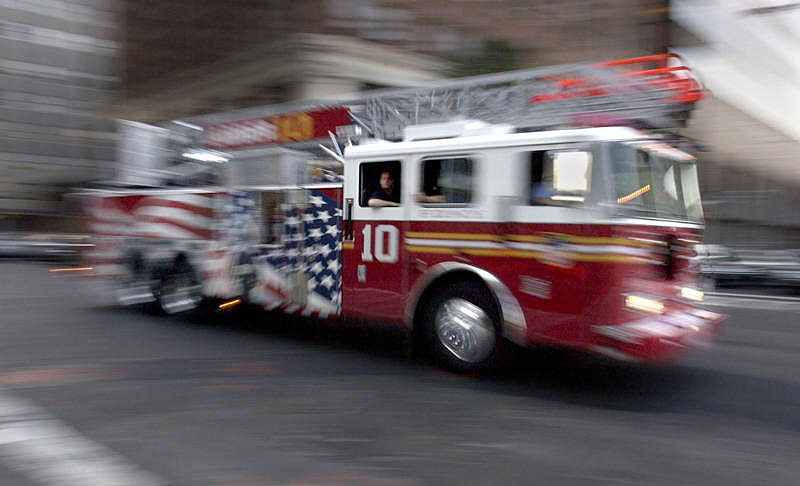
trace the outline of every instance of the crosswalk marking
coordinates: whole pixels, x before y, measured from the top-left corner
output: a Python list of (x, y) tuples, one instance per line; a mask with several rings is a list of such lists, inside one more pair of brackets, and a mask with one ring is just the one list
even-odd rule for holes
[(0, 462), (37, 483), (47, 486), (157, 486), (167, 484), (161, 478), (141, 469), (110, 449), (83, 436), (76, 430), (29, 401), (0, 390)]

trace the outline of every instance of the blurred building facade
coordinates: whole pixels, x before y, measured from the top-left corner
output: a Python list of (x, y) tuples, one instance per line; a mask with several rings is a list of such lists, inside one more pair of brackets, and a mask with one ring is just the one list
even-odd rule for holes
[(115, 159), (113, 125), (104, 115), (118, 87), (118, 41), (116, 37), (119, 9), (116, 0), (33, 0), (22, 2), (1, 2), (0, 10), (0, 126), (0, 230), (47, 228), (60, 230), (61, 195), (69, 185), (93, 178), (110, 170)]
[(368, 19), (387, 33), (395, 22), (413, 30), (413, 24), (386, 14), (375, 1), (304, 0), (300, 1), (276, 0), (261, 2), (242, 0), (198, 3), (190, 0), (177, 0), (167, 3), (155, 3), (144, 0), (126, 0), (124, 97), (117, 113), (120, 117), (152, 122), (168, 119), (306, 99), (318, 99), (378, 87), (410, 85), (446, 76), (447, 62), (406, 48), (405, 43), (377, 42), (362, 29), (364, 24), (352, 21)]
[(673, 0), (671, 10), (673, 25), (671, 44), (674, 51), (682, 55), (708, 88), (710, 94), (699, 106), (683, 133), (698, 142), (702, 186), (707, 223), (706, 238), (708, 242), (746, 248), (800, 248), (800, 139), (800, 126), (796, 123), (800, 110), (800, 58), (797, 54), (800, 43), (800, 2), (769, 2), (758, 0)]
[[(598, 0), (527, 0), (461, 1), (433, 0), (422, 2), (407, 0), (322, 0), (253, 2), (248, 0), (216, 2), (126, 0), (125, 42), (125, 98), (120, 114), (141, 120), (163, 119), (160, 100), (183, 98), (182, 106), (172, 106), (171, 118), (350, 92), (377, 87), (402, 85), (446, 75), (464, 75), (530, 66), (640, 55), (663, 51), (670, 28), (666, 0), (619, 0), (612, 3)], [(367, 74), (361, 63), (381, 68)]]

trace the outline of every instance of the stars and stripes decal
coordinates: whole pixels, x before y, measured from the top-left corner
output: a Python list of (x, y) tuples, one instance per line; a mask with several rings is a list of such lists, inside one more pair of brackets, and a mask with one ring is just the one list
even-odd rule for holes
[(256, 206), (254, 193), (243, 191), (237, 191), (226, 195), (223, 214), (225, 216), (218, 221), (218, 227), (222, 240), (229, 244), (244, 243), (257, 243), (259, 234), (255, 206)]
[[(250, 253), (257, 278), (257, 288), (250, 292), (252, 300), (268, 308), (324, 317), (339, 314), (341, 307), (341, 210), (338, 206), (338, 189), (309, 190), (304, 205), (281, 205), (280, 212), (283, 218), (281, 245), (260, 246), (259, 214), (258, 193), (243, 191), (212, 193), (181, 193), (145, 195), (111, 195), (93, 198), (87, 206), (90, 231), (95, 235), (97, 243), (93, 254), (86, 256), (96, 265), (105, 265), (105, 276), (125, 275), (126, 242), (131, 237), (172, 241), (175, 250), (188, 248), (180, 241), (206, 242), (200, 246), (193, 246), (193, 261), (201, 277), (205, 296), (228, 298), (242, 293), (237, 271), (242, 253)], [(169, 247), (159, 246), (160, 251), (167, 251)]]
[[(269, 252), (260, 267), (264, 281), (269, 307), (280, 307), (287, 311), (324, 317), (340, 313), (341, 304), (341, 211), (332, 195), (321, 191), (314, 190), (309, 192), (309, 198), (304, 210), (290, 206), (284, 206), (284, 218), (282, 241), (282, 248)], [(306, 302), (304, 306), (288, 302), (287, 295), (292, 294), (292, 286), (305, 285)], [(276, 277), (280, 275), (285, 276), (284, 280)]]
[(156, 238), (199, 239), (211, 239), (214, 235), (214, 211), (216, 194), (186, 193), (182, 194), (138, 195), (114, 196), (96, 198), (93, 204), (89, 204), (89, 228), (95, 235), (106, 236), (132, 236)]
[(214, 215), (219, 193), (173, 193), (175, 194), (125, 195), (113, 195), (91, 198), (86, 206), (88, 230), (95, 236), (95, 247), (84, 256), (96, 269), (97, 274), (109, 277), (117, 276), (125, 273), (125, 238), (129, 237), (180, 240), (211, 240), (215, 237), (216, 221)]
[(303, 215), (303, 222), (305, 229), (304, 251), (306, 270), (309, 277), (307, 289), (335, 306), (339, 305), (341, 292), (341, 244), (340, 240), (341, 220), (341, 211), (334, 200), (328, 197), (322, 192), (315, 191), (311, 194), (308, 207)]

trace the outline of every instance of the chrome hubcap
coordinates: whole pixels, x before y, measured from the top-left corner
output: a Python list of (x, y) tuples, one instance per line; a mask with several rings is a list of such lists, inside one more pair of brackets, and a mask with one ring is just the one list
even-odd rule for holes
[(179, 274), (177, 275), (171, 275), (166, 278), (162, 287), (159, 301), (164, 312), (168, 314), (175, 314), (192, 310), (198, 307), (202, 299), (201, 288), (189, 274)]
[(438, 339), (447, 350), (460, 360), (471, 363), (477, 363), (487, 358), (493, 349), (495, 341), (495, 332), (493, 323), (490, 317), (479, 307), (466, 300), (459, 298), (453, 298), (444, 302), (438, 310), (435, 317), (435, 330)]

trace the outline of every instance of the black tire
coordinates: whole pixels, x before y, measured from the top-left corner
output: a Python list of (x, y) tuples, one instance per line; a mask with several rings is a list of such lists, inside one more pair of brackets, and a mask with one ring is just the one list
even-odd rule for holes
[[(508, 344), (502, 336), (500, 325), (500, 312), (494, 297), (484, 285), (469, 281), (457, 281), (435, 287), (421, 307), (421, 322), (426, 345), (431, 355), (438, 363), (451, 370), (460, 372), (485, 370), (497, 368), (502, 364), (507, 353)], [(471, 323), (472, 333), (463, 332), (468, 328), (453, 324), (458, 322)], [(470, 343), (477, 344), (470, 349)], [(477, 316), (473, 320), (470, 316)]]
[(200, 280), (189, 262), (183, 258), (175, 261), (172, 266), (161, 272), (155, 294), (161, 312), (168, 315), (189, 315), (200, 309), (203, 303)]

